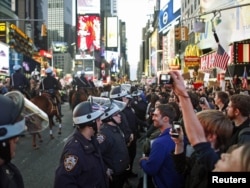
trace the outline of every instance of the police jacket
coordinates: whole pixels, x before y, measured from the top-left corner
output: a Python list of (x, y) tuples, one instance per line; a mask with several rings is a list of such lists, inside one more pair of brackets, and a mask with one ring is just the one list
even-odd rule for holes
[(77, 129), (71, 137), (70, 137), (65, 146), (62, 153), (59, 166), (56, 170), (54, 184), (54, 188), (60, 188), (64, 187), (71, 188), (108, 188), (108, 178), (106, 174), (106, 168), (104, 165), (101, 155), (98, 142), (96, 140), (93, 136), (91, 141), (87, 140)]
[(90, 85), (87, 79), (83, 76), (79, 77), (81, 78), (76, 79), (76, 84), (78, 88), (86, 87), (90, 87)]
[(18, 168), (13, 164), (11, 163), (7, 163), (9, 164), (5, 164), (1, 166), (0, 167), (0, 188), (24, 188), (24, 184), (22, 176)]
[(113, 126), (106, 123), (101, 127), (101, 129), (97, 136), (98, 142), (99, 142), (103, 159), (107, 167), (113, 170), (114, 174), (115, 175), (119, 175), (123, 173), (129, 166), (130, 158), (129, 160), (129, 155), (123, 132), (121, 130), (118, 126)]
[(10, 84), (14, 89), (21, 90), (25, 88), (29, 87), (29, 81), (25, 76), (25, 75), (20, 72), (17, 72), (13, 73), (11, 77)]
[(148, 124), (141, 120), (136, 116), (134, 111), (131, 107), (127, 106), (126, 107), (122, 112), (126, 115), (126, 118), (128, 122), (130, 128), (133, 134), (136, 134), (134, 135), (138, 134), (138, 125), (140, 125), (144, 127), (148, 127)]
[(57, 79), (50, 75), (46, 75), (48, 76), (46, 77), (41, 81), (40, 85), (40, 89), (47, 91), (52, 90), (58, 90), (62, 89), (59, 87), (61, 87), (59, 81)]

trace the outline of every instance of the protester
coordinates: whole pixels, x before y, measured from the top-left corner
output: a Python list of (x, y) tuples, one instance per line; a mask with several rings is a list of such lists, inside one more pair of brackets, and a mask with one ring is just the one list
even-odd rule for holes
[(169, 132), (172, 125), (173, 120), (176, 115), (174, 108), (170, 105), (166, 104), (162, 104), (157, 106), (153, 114), (153, 120), (154, 126), (160, 130), (160, 135), (156, 138), (152, 144), (149, 156), (147, 157), (142, 157), (139, 161), (140, 166), (147, 175), (152, 176), (154, 182), (156, 187), (162, 188), (169, 187), (176, 187), (174, 188), (182, 187), (185, 181), (181, 177), (177, 172), (175, 168), (171, 153), (174, 149), (175, 145), (171, 138)]
[[(201, 123), (196, 114), (193, 110), (193, 106), (191, 102), (190, 98), (185, 87), (183, 78), (178, 71), (170, 71), (171, 76), (174, 81), (172, 86), (175, 93), (177, 95), (181, 105), (185, 129), (188, 139), (191, 145), (194, 149), (197, 154), (196, 158), (198, 162), (202, 165), (200, 169), (196, 169), (196, 175), (197, 174), (196, 178), (206, 176), (207, 172), (209, 172), (213, 170), (215, 163), (219, 160), (219, 155), (216, 153), (217, 149), (223, 150), (219, 147), (219, 141), (223, 144), (223, 139), (227, 139), (230, 134), (229, 130), (228, 135), (220, 138), (217, 136), (219, 132), (225, 131), (227, 128), (222, 129), (218, 129), (217, 134), (211, 130), (213, 132), (204, 131), (202, 124), (206, 125), (206, 122), (212, 122), (208, 124), (214, 125), (213, 117), (208, 117), (207, 118), (205, 114), (202, 119), (204, 118), (208, 120)], [(206, 182), (195, 179), (195, 177), (191, 178), (196, 181), (190, 181), (189, 187), (206, 187)], [(219, 126), (220, 122), (224, 122), (224, 127), (226, 126), (230, 127), (231, 126), (231, 121), (227, 120), (221, 112), (217, 111), (215, 113), (221, 113), (221, 120), (217, 122)], [(180, 153), (184, 151), (178, 151)], [(194, 170), (196, 168), (192, 167)]]
[(229, 96), (226, 92), (222, 91), (218, 91), (215, 93), (215, 97), (214, 99), (216, 107), (217, 110), (221, 111), (225, 114), (226, 114), (226, 110), (228, 105), (229, 100)]
[(250, 143), (246, 143), (239, 146), (235, 145), (226, 153), (224, 153), (221, 155), (221, 159), (217, 162), (213, 171), (216, 172), (250, 172), (250, 162), (249, 164), (250, 158)]
[[(185, 183), (186, 187), (207, 187), (207, 182), (209, 178), (208, 173), (212, 171), (214, 167), (214, 165), (218, 160), (221, 154), (228, 142), (232, 134), (233, 126), (231, 122), (222, 112), (215, 110), (204, 110), (197, 113), (198, 120), (199, 120), (203, 129), (205, 136), (206, 142), (198, 142), (194, 144), (195, 138), (190, 143), (193, 147), (191, 152), (188, 147), (184, 148), (183, 133), (181, 127), (180, 129), (178, 137), (172, 137), (172, 138), (176, 144), (175, 151), (173, 157), (177, 171), (185, 175), (186, 178)], [(187, 134), (188, 138), (193, 138), (193, 135)]]
[(97, 141), (95, 135), (99, 130), (101, 125), (100, 118), (104, 111), (99, 110), (99, 106), (90, 102), (91, 101), (86, 101), (78, 104), (75, 108), (73, 112), (73, 121), (76, 127), (74, 134), (69, 138), (63, 150), (60, 160), (60, 164), (56, 170), (54, 184), (54, 188), (71, 187), (89, 187), (108, 188), (108, 177), (106, 174), (106, 168), (102, 158), (98, 142)]
[[(120, 128), (119, 125), (121, 122), (120, 108), (114, 103), (112, 102), (106, 105), (104, 115), (102, 115), (101, 119), (103, 123), (97, 138), (99, 142), (103, 159), (110, 172), (110, 184), (109, 188), (122, 188), (127, 180), (127, 174), (130, 168), (129, 164), (130, 162), (129, 154), (125, 139), (124, 134)], [(124, 106), (125, 108), (125, 103)]]
[(229, 103), (227, 109), (227, 116), (233, 121), (234, 125), (233, 135), (232, 136), (228, 145), (225, 149), (225, 152), (231, 146), (237, 144), (242, 144), (248, 142), (250, 142), (250, 129), (249, 131), (250, 121), (249, 117), (250, 111), (250, 97), (249, 95), (239, 94), (235, 94), (230, 97)]

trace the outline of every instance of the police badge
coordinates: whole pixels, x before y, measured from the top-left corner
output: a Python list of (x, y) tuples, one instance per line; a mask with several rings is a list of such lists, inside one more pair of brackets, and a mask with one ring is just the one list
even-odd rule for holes
[(64, 162), (64, 167), (66, 171), (70, 171), (73, 170), (78, 161), (78, 157), (74, 155), (67, 155), (66, 157), (65, 155)]

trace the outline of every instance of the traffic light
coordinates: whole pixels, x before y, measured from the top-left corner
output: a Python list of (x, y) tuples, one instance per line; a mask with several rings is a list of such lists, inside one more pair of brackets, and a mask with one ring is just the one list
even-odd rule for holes
[(188, 32), (189, 32), (187, 27), (186, 26), (183, 26), (175, 28), (175, 39), (181, 41), (187, 41), (188, 39)]
[(41, 27), (41, 35), (42, 37), (46, 37), (47, 35), (47, 28), (45, 24), (42, 24)]

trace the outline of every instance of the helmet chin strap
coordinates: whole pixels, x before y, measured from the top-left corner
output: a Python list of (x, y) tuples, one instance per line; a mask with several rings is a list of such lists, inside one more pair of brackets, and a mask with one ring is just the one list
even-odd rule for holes
[(4, 140), (6, 141), (0, 141), (0, 158), (4, 160), (5, 164), (9, 163), (11, 160), (10, 145), (9, 140)]

